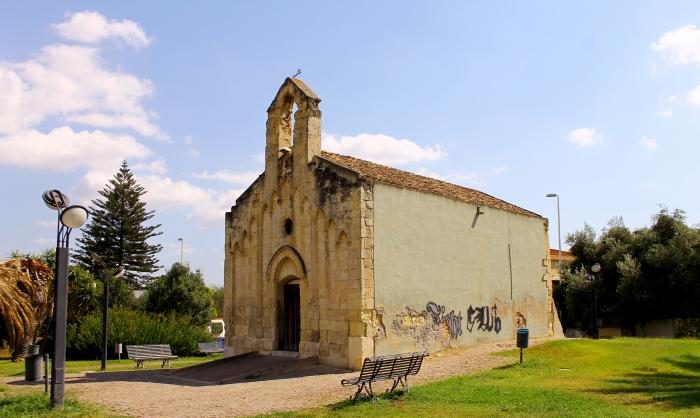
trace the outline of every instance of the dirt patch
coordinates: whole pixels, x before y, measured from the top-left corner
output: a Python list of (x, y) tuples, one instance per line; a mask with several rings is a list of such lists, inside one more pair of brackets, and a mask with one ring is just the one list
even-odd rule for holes
[[(67, 377), (67, 389), (70, 395), (102, 406), (118, 414), (145, 418), (230, 417), (247, 416), (271, 412), (296, 410), (332, 404), (349, 398), (356, 391), (351, 387), (341, 387), (340, 379), (356, 376), (358, 372), (350, 372), (317, 365), (301, 369), (255, 377), (239, 382), (213, 385), (201, 381), (180, 377), (171, 371), (157, 370), (78, 374)], [(514, 348), (514, 342), (501, 342), (445, 351), (432, 355), (426, 359), (418, 376), (409, 382), (414, 385), (457, 375), (468, 374), (512, 363), (512, 359), (489, 354)], [(1, 378), (3, 383), (16, 383), (18, 378)], [(375, 390), (381, 393), (389, 384), (377, 384)], [(531, 346), (544, 340), (531, 340)], [(35, 390), (44, 390), (42, 385)]]

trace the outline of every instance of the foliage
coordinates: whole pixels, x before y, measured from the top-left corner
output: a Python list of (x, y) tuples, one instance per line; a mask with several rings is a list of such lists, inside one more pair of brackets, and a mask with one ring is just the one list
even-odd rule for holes
[(145, 223), (154, 217), (154, 211), (146, 211), (146, 204), (140, 199), (147, 191), (137, 183), (125, 160), (116, 174), (99, 193), (103, 197), (92, 201), (90, 222), (83, 229), (82, 237), (77, 240), (77, 249), (74, 258), (84, 267), (93, 272), (99, 271), (102, 267), (92, 259), (91, 254), (94, 253), (100, 256), (106, 265), (110, 267), (123, 266), (126, 272), (124, 278), (135, 287), (140, 287), (149, 283), (152, 279), (151, 274), (159, 270), (157, 255), (163, 246), (148, 244), (148, 240), (163, 233), (157, 231), (161, 224), (145, 226)]
[(100, 296), (102, 293), (102, 284), (98, 283), (90, 272), (80, 266), (75, 265), (69, 267), (68, 282), (69, 289), (68, 294), (68, 322), (77, 321), (84, 316), (97, 310), (100, 305)]
[[(526, 349), (524, 364), (514, 364), (477, 374), (457, 377), (412, 387), (409, 393), (381, 395), (375, 402), (364, 400), (353, 403), (347, 401), (324, 407), (295, 412), (276, 413), (266, 417), (286, 417), (483, 417), (660, 417), (683, 418), (700, 415), (700, 341), (684, 340), (626, 339), (606, 340), (561, 340)], [(516, 350), (498, 354), (516, 362), (519, 354)]]
[(176, 262), (165, 274), (152, 282), (149, 286), (146, 296), (145, 307), (147, 311), (155, 313), (174, 313), (189, 318), (192, 324), (199, 325), (208, 325), (213, 311), (213, 304), (210, 290), (206, 287), (200, 270), (192, 272), (188, 266)]
[(45, 328), (52, 309), (52, 272), (47, 265), (29, 257), (12, 259), (0, 264), (0, 316), (4, 323), (3, 331), (7, 334), (1, 337), (7, 340), (14, 360), (23, 355), (23, 350), (31, 343), (36, 341)]
[(219, 322), (212, 322), (210, 326), (210, 330), (211, 334), (216, 336), (220, 335), (223, 331), (224, 330), (223, 323)]
[(215, 286), (212, 288), (210, 288), (213, 305), (214, 310), (213, 317), (218, 318), (222, 318), (224, 310), (224, 288), (221, 286)]
[(676, 333), (677, 333), (676, 337), (700, 338), (700, 318), (692, 318), (690, 319), (681, 319), (676, 322)]
[[(89, 371), (100, 371), (101, 360), (97, 359), (91, 360), (70, 360), (66, 361), (66, 373), (79, 373)], [(15, 362), (5, 359), (0, 359), (0, 377), (6, 377), (23, 376), (25, 372), (25, 365), (21, 362)], [(185, 357), (181, 356), (171, 361), (171, 368), (177, 368), (188, 367), (194, 365), (213, 360), (215, 357), (202, 356), (200, 352), (198, 356), (189, 356)], [(122, 353), (121, 360), (113, 359), (109, 359), (107, 363), (107, 371), (133, 371), (135, 365), (133, 360), (128, 359), (127, 355)], [(113, 347), (109, 347), (110, 355)], [(3, 386), (0, 386), (1, 393)]]
[[(564, 279), (555, 296), (565, 327), (579, 327), (590, 322), (591, 310), (585, 307), (590, 304), (593, 285), (596, 291), (599, 309), (598, 315), (606, 325), (633, 328), (634, 324), (646, 322), (653, 319), (700, 318), (700, 306), (697, 302), (700, 298), (700, 228), (688, 226), (685, 221), (685, 214), (682, 210), (669, 211), (663, 207), (653, 218), (650, 226), (633, 231), (627, 228), (621, 218), (613, 218), (598, 238), (589, 225), (566, 238), (577, 261), (567, 267), (562, 275)], [(592, 285), (583, 280), (594, 263), (599, 263), (602, 268)]]
[(53, 409), (51, 403), (50, 398), (42, 393), (22, 393), (20, 394), (6, 394), (0, 395), (0, 418), (80, 418), (84, 417), (99, 418), (105, 418), (114, 416), (103, 411), (98, 407), (81, 402), (77, 402), (69, 398), (65, 400), (64, 407), (59, 409)]
[[(144, 312), (121, 309), (109, 310), (108, 335), (108, 347), (114, 347), (114, 343), (133, 344), (170, 344), (174, 353), (178, 355), (192, 355), (197, 353), (197, 343), (211, 341), (212, 337), (204, 327), (192, 325), (188, 318), (172, 314), (166, 315), (156, 315)], [(67, 355), (72, 359), (94, 359), (100, 357), (102, 342), (102, 316), (98, 313), (94, 313), (85, 317), (78, 323), (69, 324), (67, 338)]]

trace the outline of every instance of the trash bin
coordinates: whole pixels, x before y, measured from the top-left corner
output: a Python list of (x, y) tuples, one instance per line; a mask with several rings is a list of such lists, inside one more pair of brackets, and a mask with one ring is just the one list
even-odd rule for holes
[(521, 328), (517, 330), (517, 336), (516, 345), (517, 347), (522, 349), (524, 348), (528, 348), (529, 336), (529, 330), (526, 328)]
[(29, 348), (28, 354), (25, 358), (25, 381), (34, 382), (42, 380), (42, 357), (39, 353), (40, 346), (36, 345), (31, 345)]

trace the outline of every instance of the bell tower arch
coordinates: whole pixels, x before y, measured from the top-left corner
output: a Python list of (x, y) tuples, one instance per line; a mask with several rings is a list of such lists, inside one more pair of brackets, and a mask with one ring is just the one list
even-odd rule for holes
[[(302, 80), (294, 78), (287, 78), (278, 91), (267, 111), (265, 164), (266, 180), (266, 185), (274, 188), (277, 184), (279, 159), (282, 154), (282, 150), (291, 150), (295, 168), (305, 166), (321, 153), (321, 112), (319, 108), (320, 99)], [(292, 114), (295, 104), (297, 111)]]

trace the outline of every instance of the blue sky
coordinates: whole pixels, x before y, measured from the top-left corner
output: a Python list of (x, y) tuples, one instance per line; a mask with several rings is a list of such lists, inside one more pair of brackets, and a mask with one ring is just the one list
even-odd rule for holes
[(301, 77), (322, 98), (324, 149), (389, 164), (481, 190), (550, 218), (551, 246), (556, 247), (556, 204), (546, 193), (560, 193), (563, 235), (581, 228), (585, 221), (600, 230), (612, 216), (620, 216), (633, 228), (645, 226), (661, 204), (686, 210), (690, 224), (700, 223), (700, 137), (700, 8), (696, 2), (505, 2), (497, 6), (462, 2), (214, 2), (183, 4), (168, 2), (25, 2), (0, 3), (0, 174), (8, 201), (0, 208), (2, 233), (0, 257), (14, 249), (36, 252), (53, 245), (52, 213), (41, 204), (41, 191), (58, 187), (75, 202), (87, 204), (125, 157), (149, 192), (145, 198), (163, 227), (161, 263), (167, 266), (179, 259), (179, 237), (185, 238), (185, 261), (202, 270), (209, 284), (223, 284), (224, 212), (263, 168), (266, 109), (284, 78), (302, 69)]

